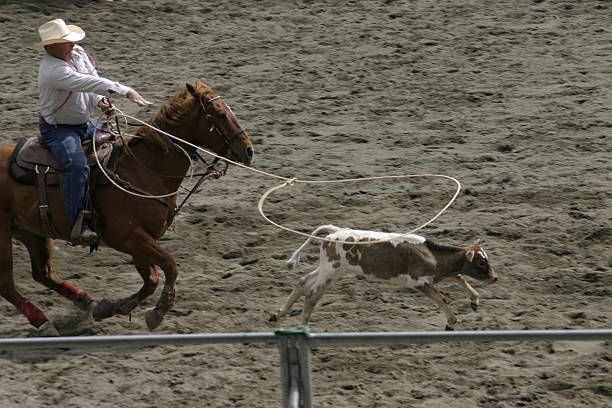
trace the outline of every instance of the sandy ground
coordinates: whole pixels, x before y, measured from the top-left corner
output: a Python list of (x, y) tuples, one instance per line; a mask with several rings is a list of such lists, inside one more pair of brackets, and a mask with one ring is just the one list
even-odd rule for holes
[[(452, 283), (439, 285), (459, 315), (458, 330), (584, 328), (611, 328), (612, 291), (611, 118), (612, 34), (609, 1), (503, 0), (494, 2), (449, 0), (265, 1), (0, 1), (0, 141), (7, 145), (36, 132), (38, 62), (42, 51), (33, 49), (38, 25), (58, 16), (81, 26), (88, 33), (83, 45), (95, 56), (100, 74), (134, 87), (157, 105), (144, 111), (122, 100), (114, 101), (125, 111), (145, 119), (188, 81), (200, 79), (224, 95), (256, 143), (255, 167), (280, 176), (312, 180), (429, 173), (452, 175), (463, 183), (462, 193), (447, 213), (418, 233), (445, 243), (465, 245), (480, 237), (501, 279), (493, 286), (472, 282), (482, 296), (480, 311), (472, 312), (465, 291)], [(612, 403), (612, 349), (609, 342), (505, 342), (482, 344), (437, 344), (387, 348), (314, 348), (312, 357), (314, 398), (317, 407), (610, 407)], [(120, 349), (0, 352), (0, 407), (280, 407), (278, 350), (261, 345), (124, 348)], [(297, 277), (313, 268), (318, 250), (312, 246), (297, 271), (287, 271), (283, 263), (304, 239), (268, 224), (257, 212), (258, 197), (280, 181), (244, 169), (232, 168), (228, 176), (210, 183), (186, 208), (162, 242), (181, 265), (177, 301), (158, 333), (259, 332), (298, 325), (301, 304), (279, 326), (268, 323), (268, 315), (284, 302)], [(306, 232), (323, 223), (387, 231), (407, 231), (431, 218), (452, 197), (453, 183), (429, 179), (408, 179), (344, 184), (299, 186), (274, 193), (264, 206), (272, 220)], [(445, 318), (427, 298), (388, 282), (371, 282), (358, 275), (342, 279), (323, 299), (310, 324), (314, 332), (443, 330)], [(141, 281), (126, 255), (105, 248), (95, 253), (57, 242), (57, 266), (61, 276), (100, 299), (126, 297), (138, 289)], [(32, 281), (24, 247), (15, 243), (15, 271), (20, 290), (59, 323), (77, 313), (71, 304)], [(115, 317), (89, 327), (82, 334), (145, 334), (143, 307), (128, 317)], [(33, 334), (26, 321), (7, 301), (0, 304), (0, 337), (23, 337)], [(154, 305), (159, 291), (146, 306)]]

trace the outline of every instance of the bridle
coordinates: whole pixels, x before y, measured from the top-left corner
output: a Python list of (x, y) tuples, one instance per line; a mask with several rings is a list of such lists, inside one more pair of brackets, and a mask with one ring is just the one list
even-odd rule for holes
[[(236, 140), (236, 138), (246, 131), (246, 128), (241, 128), (228, 137), (216, 123), (215, 118), (222, 118), (225, 116), (220, 114), (216, 115), (208, 111), (207, 106), (216, 100), (224, 98), (219, 95), (211, 98), (204, 101), (202, 100), (202, 96), (200, 96), (199, 101), (208, 122), (209, 128), (209, 132), (217, 132), (221, 136), (223, 140), (223, 144), (216, 147), (211, 150), (218, 151), (218, 147), (225, 149), (226, 152), (230, 152), (232, 143)], [(230, 111), (232, 111), (229, 105), (225, 104)], [(217, 157), (214, 161), (218, 161)]]
[[(207, 106), (217, 99), (223, 99), (223, 97), (219, 95), (203, 101), (201, 95), (198, 99), (203, 112), (208, 123), (209, 132), (215, 132), (222, 137), (223, 142), (210, 150), (217, 151), (222, 148), (226, 153), (224, 157), (231, 151), (231, 145), (242, 133), (246, 132), (246, 128), (241, 128), (229, 137), (225, 135), (221, 128), (216, 123), (215, 118), (223, 118), (225, 115), (216, 115), (208, 111)], [(166, 143), (170, 145), (175, 150), (181, 154), (182, 150), (172, 139), (160, 132), (159, 133)], [(208, 165), (207, 161), (196, 151), (189, 153), (192, 160), (200, 160), (203, 164)], [(210, 164), (209, 167), (216, 165), (220, 159), (219, 157), (215, 157)], [(158, 128), (157, 124), (154, 120), (151, 124), (153, 127)], [(232, 111), (229, 105), (225, 104), (230, 111)], [(224, 171), (227, 170), (228, 163), (226, 162), (226, 167)]]

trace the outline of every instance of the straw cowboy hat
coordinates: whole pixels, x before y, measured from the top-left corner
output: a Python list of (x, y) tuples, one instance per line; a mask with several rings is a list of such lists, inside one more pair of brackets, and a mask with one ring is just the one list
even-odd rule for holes
[(38, 30), (41, 40), (42, 41), (33, 45), (37, 48), (39, 48), (50, 44), (68, 42), (76, 42), (85, 38), (85, 32), (79, 27), (75, 25), (68, 25), (61, 19), (55, 19), (44, 24), (39, 27)]

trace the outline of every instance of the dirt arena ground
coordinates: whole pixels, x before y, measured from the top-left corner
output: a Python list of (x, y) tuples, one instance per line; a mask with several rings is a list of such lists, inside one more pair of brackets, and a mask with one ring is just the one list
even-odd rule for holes
[[(418, 233), (444, 243), (467, 245), (480, 237), (501, 280), (492, 286), (471, 281), (482, 296), (479, 312), (471, 311), (466, 291), (452, 283), (438, 285), (458, 314), (458, 330), (611, 328), (612, 320), (611, 86), (612, 52), (611, 3), (603, 0), (503, 0), (492, 2), (474, 0), (234, 1), (62, 1), (0, 0), (0, 143), (9, 144), (37, 132), (37, 70), (42, 51), (32, 48), (38, 25), (57, 17), (78, 25), (88, 33), (83, 45), (94, 55), (100, 74), (136, 88), (156, 106), (142, 110), (118, 98), (114, 102), (125, 111), (145, 120), (186, 83), (200, 79), (222, 94), (252, 135), (256, 150), (254, 167), (277, 175), (312, 180), (432, 173), (457, 177), (464, 187), (450, 210)], [(612, 407), (612, 348), (609, 342), (504, 342), (418, 345), (389, 348), (315, 348), (312, 355), (314, 399), (317, 407)], [(279, 407), (281, 400), (277, 349), (260, 345), (222, 345), (90, 350), (0, 351), (0, 407)], [(205, 190), (190, 202), (162, 241), (181, 266), (176, 307), (166, 318), (158, 333), (265, 332), (298, 325), (301, 305), (277, 326), (268, 322), (269, 315), (283, 303), (298, 276), (313, 269), (317, 248), (309, 248), (298, 270), (287, 272), (284, 262), (304, 238), (276, 228), (259, 215), (256, 204), (263, 193), (281, 181), (240, 168), (231, 168), (228, 175), (205, 186)], [(453, 195), (453, 183), (423, 178), (326, 185), (302, 185), (277, 191), (264, 204), (268, 216), (288, 227), (307, 232), (322, 224), (388, 231), (408, 231), (433, 217)], [(443, 330), (446, 319), (427, 298), (386, 281), (374, 282), (348, 275), (325, 296), (310, 321), (313, 332)], [(141, 282), (128, 256), (105, 248), (91, 255), (84, 249), (57, 242), (57, 266), (61, 276), (99, 298), (121, 299), (137, 290)], [(59, 323), (77, 313), (71, 304), (32, 281), (25, 248), (15, 242), (15, 274), (20, 290)], [(70, 334), (147, 334), (142, 307), (129, 317), (115, 317)], [(34, 334), (24, 318), (3, 299), (0, 303), (0, 337), (25, 337)], [(156, 303), (158, 291), (145, 307)]]

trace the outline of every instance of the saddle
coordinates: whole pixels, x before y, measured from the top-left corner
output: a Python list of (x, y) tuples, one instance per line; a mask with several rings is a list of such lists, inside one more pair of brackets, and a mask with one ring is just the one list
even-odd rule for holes
[[(40, 182), (39, 174), (45, 174), (44, 180), (46, 185), (59, 185), (61, 182), (62, 168), (60, 164), (53, 154), (39, 137), (22, 138), (18, 143), (11, 157), (9, 171), (10, 176), (16, 181), (23, 184), (36, 185)], [(87, 156), (88, 164), (91, 169), (96, 168), (99, 161), (107, 169), (113, 152), (113, 143), (104, 140), (104, 135), (96, 139), (96, 154), (94, 157), (91, 146), (91, 142), (83, 146)], [(106, 178), (95, 177), (99, 182), (106, 183)]]
[[(53, 223), (48, 206), (46, 187), (59, 185), (61, 190), (63, 174), (61, 165), (46, 145), (37, 136), (21, 139), (12, 153), (9, 166), (9, 174), (16, 181), (23, 184), (38, 186), (39, 196), (39, 210), (42, 224), (48, 237), (56, 239), (59, 235)], [(79, 216), (71, 234), (71, 239), (74, 244), (79, 244), (77, 237), (80, 235), (81, 227), (84, 219), (91, 219), (91, 224), (95, 224), (92, 205), (92, 191), (97, 187), (108, 183), (108, 178), (101, 174), (98, 163), (102, 165), (107, 173), (114, 174), (115, 168), (123, 149), (111, 142), (109, 134), (98, 134), (95, 139), (96, 147), (94, 156), (92, 142), (85, 142), (83, 147), (87, 157), (88, 164), (90, 168), (86, 197), (86, 207)]]

